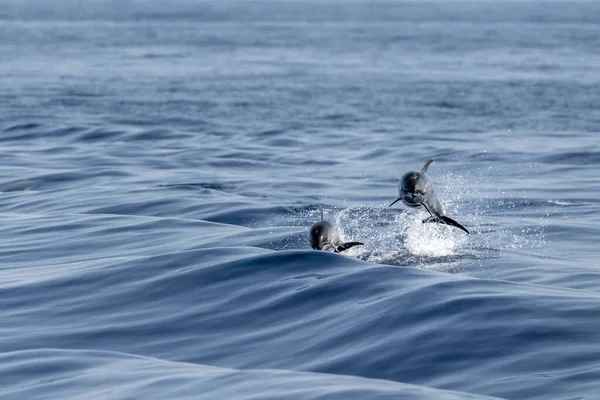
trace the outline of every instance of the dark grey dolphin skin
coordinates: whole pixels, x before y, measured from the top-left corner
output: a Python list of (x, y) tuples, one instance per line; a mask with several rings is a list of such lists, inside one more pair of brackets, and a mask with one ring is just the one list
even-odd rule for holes
[(323, 214), (321, 210), (321, 221), (318, 222), (312, 225), (309, 231), (309, 240), (312, 248), (316, 250), (331, 250), (338, 253), (357, 245), (364, 245), (360, 242), (343, 242), (340, 237), (339, 232), (335, 225), (330, 222), (323, 219)]
[(461, 229), (467, 233), (470, 233), (467, 229), (457, 222), (445, 215), (441, 203), (438, 198), (432, 181), (426, 173), (429, 166), (434, 160), (428, 160), (420, 172), (411, 171), (403, 175), (399, 182), (398, 190), (399, 196), (390, 206), (401, 200), (405, 205), (415, 208), (423, 208), (429, 212), (430, 216), (422, 222), (435, 222), (450, 225)]

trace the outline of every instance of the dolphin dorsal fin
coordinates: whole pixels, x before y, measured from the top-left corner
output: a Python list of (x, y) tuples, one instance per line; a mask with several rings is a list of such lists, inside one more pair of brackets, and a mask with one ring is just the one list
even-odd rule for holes
[(430, 164), (433, 162), (433, 159), (431, 159), (427, 161), (423, 167), (421, 171), (422, 173), (426, 173)]
[(321, 217), (321, 221), (324, 221), (323, 213), (323, 209), (321, 209), (320, 213)]

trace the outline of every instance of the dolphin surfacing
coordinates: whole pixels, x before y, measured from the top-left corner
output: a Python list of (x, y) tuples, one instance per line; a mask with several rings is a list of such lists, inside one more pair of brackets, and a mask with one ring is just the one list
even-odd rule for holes
[(422, 222), (435, 222), (456, 227), (464, 231), (468, 234), (469, 232), (466, 228), (459, 223), (445, 215), (440, 201), (437, 196), (433, 182), (427, 174), (428, 167), (434, 161), (430, 159), (425, 164), (420, 172), (411, 171), (403, 175), (399, 182), (398, 188), (399, 196), (395, 201), (390, 204), (390, 207), (398, 201), (402, 200), (404, 204), (410, 207), (421, 209), (423, 208), (431, 215)]
[(323, 219), (323, 214), (321, 211), (321, 221), (317, 222), (310, 227), (309, 232), (309, 241), (313, 249), (318, 250), (333, 251), (338, 253), (357, 245), (363, 245), (363, 243), (354, 241), (350, 242), (343, 242), (336, 226), (332, 223)]

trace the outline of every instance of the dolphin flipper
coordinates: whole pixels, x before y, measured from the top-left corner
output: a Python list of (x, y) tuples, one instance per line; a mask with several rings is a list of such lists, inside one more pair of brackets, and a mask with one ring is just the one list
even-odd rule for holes
[(397, 202), (403, 199), (401, 198), (403, 197), (398, 197), (400, 198), (397, 198), (394, 202), (389, 205), (389, 207), (390, 207), (396, 203)]
[(347, 242), (343, 244), (339, 246), (338, 245), (335, 249), (338, 253), (348, 249), (357, 245), (364, 245), (363, 243), (359, 242)]
[(429, 166), (433, 161), (433, 159), (431, 159), (427, 161), (423, 167), (421, 171), (424, 175), (427, 171)]

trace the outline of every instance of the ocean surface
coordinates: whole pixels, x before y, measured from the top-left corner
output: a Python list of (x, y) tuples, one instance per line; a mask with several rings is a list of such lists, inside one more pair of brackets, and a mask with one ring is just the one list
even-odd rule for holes
[[(435, 2), (349, 1), (220, 1), (0, 0), (0, 399), (9, 399), (540, 399), (599, 399), (600, 385), (600, 1)], [(421, 222), (425, 213), (398, 205), (387, 207), (397, 196), (398, 179), (407, 171), (419, 170), (429, 158), (436, 160), (428, 169), (447, 214), (470, 229), (470, 235), (449, 226)], [(310, 250), (307, 233), (322, 211), (326, 219), (336, 223), (344, 239), (365, 242), (341, 254)]]

